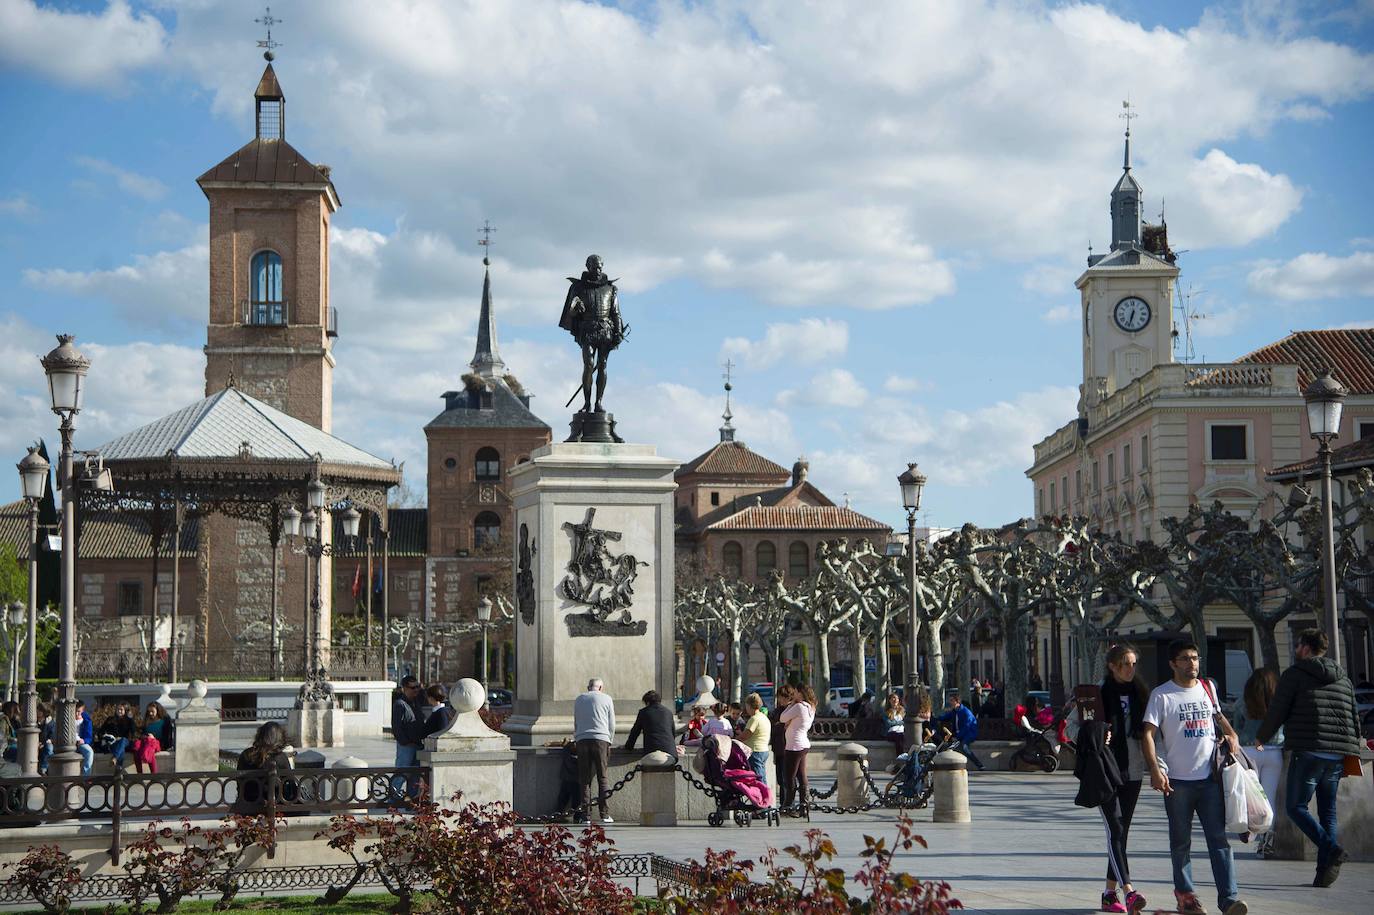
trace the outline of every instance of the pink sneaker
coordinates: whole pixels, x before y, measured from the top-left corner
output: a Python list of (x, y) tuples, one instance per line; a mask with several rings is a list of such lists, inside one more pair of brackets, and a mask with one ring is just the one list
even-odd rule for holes
[(1123, 905), (1115, 891), (1104, 892), (1101, 896), (1101, 907), (1099, 911), (1111, 913), (1128, 913), (1127, 907)]
[(1139, 893), (1134, 890), (1126, 894), (1125, 901), (1126, 908), (1130, 915), (1138, 915), (1146, 908), (1147, 904), (1146, 899)]

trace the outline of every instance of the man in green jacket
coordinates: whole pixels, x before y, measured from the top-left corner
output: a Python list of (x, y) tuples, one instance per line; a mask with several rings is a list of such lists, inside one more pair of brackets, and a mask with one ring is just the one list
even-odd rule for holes
[[(1287, 815), (1317, 846), (1316, 888), (1333, 885), (1348, 855), (1337, 840), (1337, 795), (1344, 768), (1344, 756), (1359, 754), (1361, 730), (1352, 683), (1343, 668), (1325, 656), (1328, 646), (1327, 635), (1318, 629), (1306, 629), (1299, 635), (1295, 663), (1283, 673), (1255, 741), (1258, 749), (1282, 726), (1285, 748), (1291, 752), (1287, 778), (1285, 805)], [(1315, 792), (1319, 816), (1315, 820), (1307, 808)]]

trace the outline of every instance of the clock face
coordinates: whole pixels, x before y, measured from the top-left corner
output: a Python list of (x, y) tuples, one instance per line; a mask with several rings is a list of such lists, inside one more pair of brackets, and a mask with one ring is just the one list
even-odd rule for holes
[(1132, 296), (1124, 298), (1117, 303), (1113, 312), (1115, 322), (1122, 330), (1133, 333), (1145, 329), (1151, 318), (1151, 310), (1149, 304), (1141, 298)]

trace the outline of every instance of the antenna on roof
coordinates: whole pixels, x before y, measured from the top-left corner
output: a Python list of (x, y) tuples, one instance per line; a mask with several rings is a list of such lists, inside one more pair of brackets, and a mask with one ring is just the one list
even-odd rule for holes
[(266, 38), (257, 41), (257, 46), (265, 49), (263, 56), (269, 63), (275, 59), (274, 49), (282, 45), (272, 40), (271, 27), (283, 21), (273, 16), (268, 5), (263, 16), (253, 21), (264, 26), (266, 30)]
[(724, 379), (724, 389), (726, 396), (725, 410), (722, 416), (724, 421), (720, 429), (720, 439), (721, 443), (734, 441), (735, 430), (732, 424), (731, 395), (733, 389), (732, 380), (732, 371), (735, 365), (728, 357), (722, 364), (726, 371), (721, 375)]
[[(1181, 361), (1185, 364), (1191, 363), (1195, 357), (1193, 341), (1193, 322), (1206, 319), (1209, 315), (1197, 312), (1193, 305), (1194, 298), (1205, 294), (1205, 290), (1196, 290), (1190, 285), (1178, 305), (1179, 315), (1179, 323), (1183, 326), (1182, 345), (1182, 356)], [(1175, 348), (1179, 346), (1178, 330), (1174, 330)]]

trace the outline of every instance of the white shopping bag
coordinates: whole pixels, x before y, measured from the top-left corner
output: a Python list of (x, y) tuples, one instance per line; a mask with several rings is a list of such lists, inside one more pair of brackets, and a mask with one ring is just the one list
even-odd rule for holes
[(1250, 832), (1248, 806), (1245, 783), (1245, 768), (1232, 757), (1222, 770), (1222, 789), (1225, 803), (1226, 823), (1225, 830), (1230, 833), (1243, 834)]
[(1246, 802), (1248, 832), (1258, 834), (1267, 832), (1273, 827), (1273, 809), (1256, 771), (1248, 757), (1244, 757), (1242, 769)]

